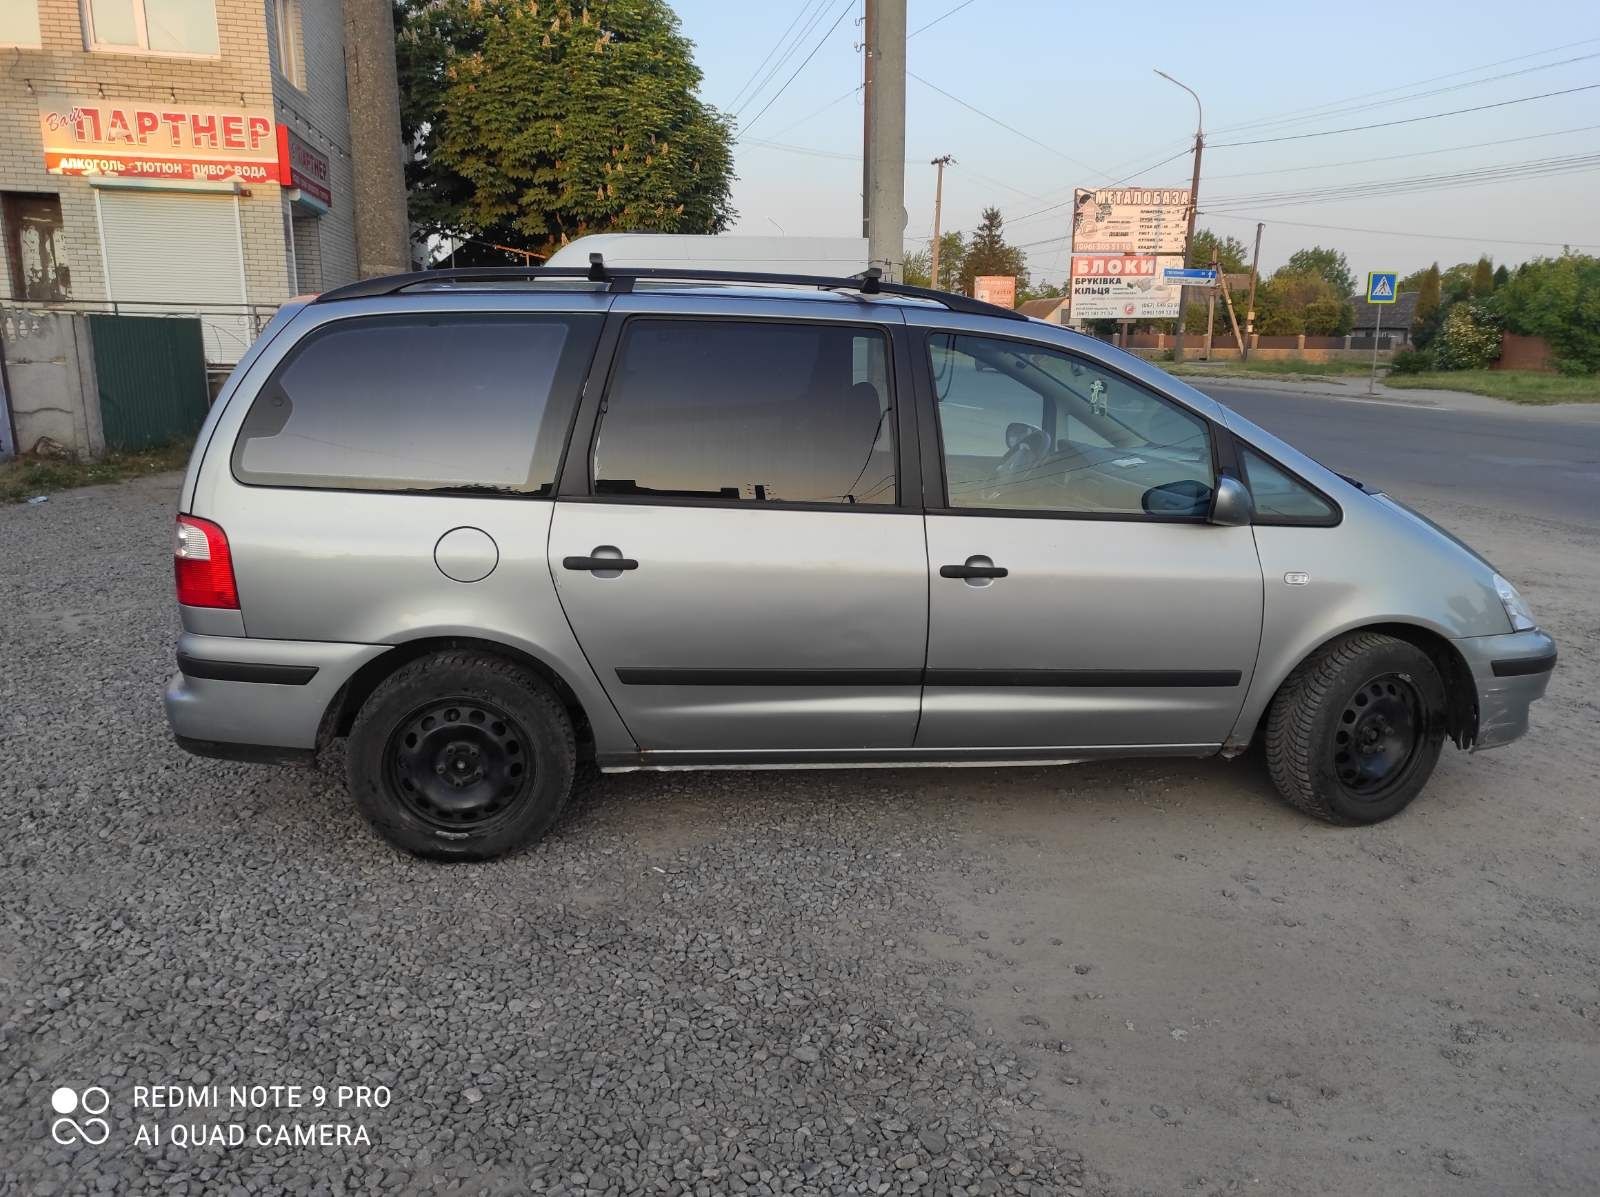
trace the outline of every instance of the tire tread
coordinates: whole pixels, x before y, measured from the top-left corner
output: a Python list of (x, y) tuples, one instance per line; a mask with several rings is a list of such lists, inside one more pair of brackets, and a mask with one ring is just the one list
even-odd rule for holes
[(1266, 763), (1275, 786), (1290, 805), (1324, 822), (1352, 826), (1357, 822), (1338, 813), (1318, 790), (1313, 773), (1316, 756), (1315, 721), (1345, 670), (1368, 654), (1401, 645), (1411, 647), (1404, 641), (1378, 632), (1354, 633), (1334, 641), (1295, 667), (1270, 704), (1265, 740)]

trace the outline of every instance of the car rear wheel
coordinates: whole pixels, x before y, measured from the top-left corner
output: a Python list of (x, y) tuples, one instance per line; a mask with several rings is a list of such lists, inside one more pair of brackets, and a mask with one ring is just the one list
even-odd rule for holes
[(443, 860), (482, 860), (499, 856), (537, 839), (554, 823), (571, 794), (575, 765), (574, 735), (565, 709), (541, 679), (523, 667), (488, 653), (444, 652), (423, 657), (400, 668), (373, 691), (354, 721), (347, 754), (349, 787), (363, 813), (390, 842), (414, 855)]
[(1436, 765), (1445, 734), (1446, 699), (1443, 680), (1430, 658), (1415, 645), (1379, 633), (1356, 633), (1331, 643), (1299, 666), (1283, 684), (1270, 707), (1266, 735), (1267, 766), (1276, 786), (1289, 803), (1320, 819), (1341, 824), (1370, 824), (1398, 814), (1422, 789)]

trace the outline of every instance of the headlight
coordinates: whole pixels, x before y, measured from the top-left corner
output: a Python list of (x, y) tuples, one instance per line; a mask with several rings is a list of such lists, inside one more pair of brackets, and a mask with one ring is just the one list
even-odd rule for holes
[(1530, 608), (1515, 587), (1505, 578), (1497, 574), (1493, 578), (1494, 586), (1514, 631), (1533, 630), (1537, 625)]

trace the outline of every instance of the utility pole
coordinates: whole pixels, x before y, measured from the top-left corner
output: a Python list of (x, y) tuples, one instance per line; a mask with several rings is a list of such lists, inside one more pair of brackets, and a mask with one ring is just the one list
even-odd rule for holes
[(1251, 268), (1249, 295), (1247, 311), (1245, 339), (1241, 351), (1241, 360), (1248, 360), (1250, 344), (1254, 334), (1255, 303), (1258, 274), (1259, 254), (1264, 223), (1258, 222), (1256, 231)]
[(905, 0), (865, 0), (864, 77), (864, 232), (868, 240), (868, 264), (882, 269), (885, 279), (900, 280), (903, 268), (905, 223), (904, 190), (907, 20)]
[(346, 88), (351, 132), (352, 191), (355, 214), (357, 275), (365, 277), (410, 271), (412, 265), (405, 182), (403, 168), (393, 9), (389, 0), (343, 0), (343, 11)]
[[(1204, 358), (1208, 363), (1211, 359), (1213, 346), (1217, 287), (1213, 285), (1208, 291), (1207, 304), (1207, 324), (1204, 347)], [(1211, 269), (1218, 271), (1218, 277), (1220, 282), (1220, 265), (1215, 254), (1210, 264)]]
[(946, 166), (954, 162), (953, 156), (948, 153), (932, 160), (930, 164), (937, 168), (936, 193), (933, 223), (930, 274), (931, 285), (937, 289), (939, 284), (942, 195), (942, 177)]
[[(1203, 123), (1203, 112), (1199, 96), (1190, 88), (1158, 68), (1155, 73), (1189, 93), (1196, 103), (1197, 111), (1197, 122), (1193, 154), (1193, 170), (1184, 254), (1184, 266), (1188, 266), (1195, 231), (1202, 156), (1204, 146)], [(1179, 362), (1183, 361), (1184, 341), (1184, 326), (1189, 288), (1185, 286), (1180, 288), (1179, 306), (1175, 338), (1174, 361)]]

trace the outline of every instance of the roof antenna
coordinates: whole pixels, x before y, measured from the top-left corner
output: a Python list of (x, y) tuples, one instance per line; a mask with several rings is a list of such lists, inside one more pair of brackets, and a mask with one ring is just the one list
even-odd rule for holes
[(606, 271), (603, 259), (603, 254), (599, 252), (590, 252), (589, 257), (589, 267), (587, 277), (588, 281), (595, 282), (607, 282), (610, 277)]
[(868, 267), (859, 277), (863, 280), (859, 289), (861, 294), (872, 295), (880, 293), (879, 283), (882, 276), (882, 268), (875, 266)]

